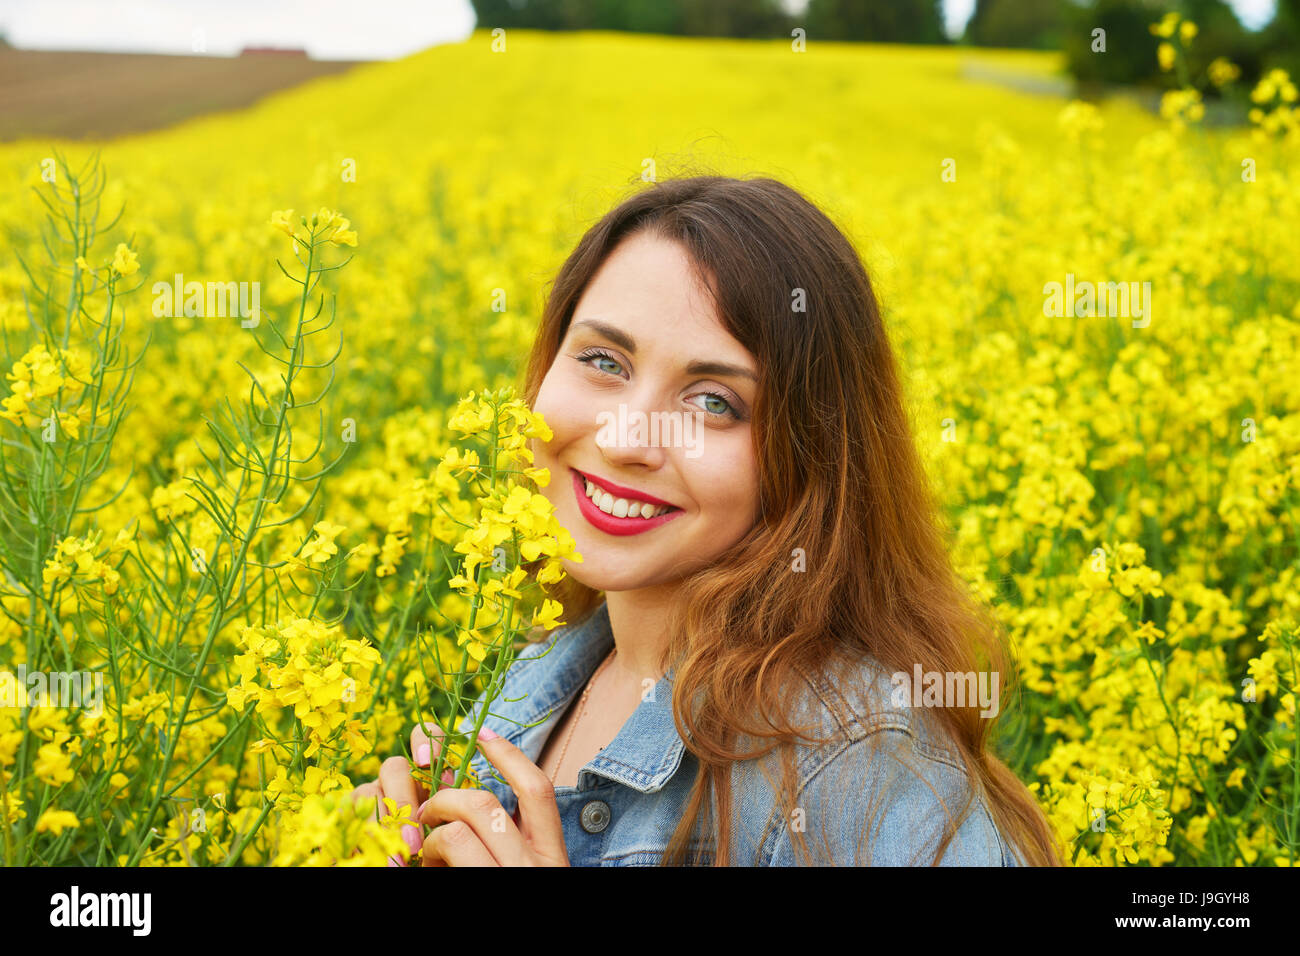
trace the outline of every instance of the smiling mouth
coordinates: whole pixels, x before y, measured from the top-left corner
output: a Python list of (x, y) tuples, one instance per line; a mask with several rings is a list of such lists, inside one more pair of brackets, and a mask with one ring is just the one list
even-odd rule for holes
[(618, 518), (637, 518), (648, 520), (682, 509), (672, 505), (660, 504), (628, 495), (622, 495), (612, 492), (590, 477), (574, 469), (574, 473), (582, 483), (584, 493), (594, 506), (606, 514)]
[(682, 508), (641, 501), (633, 497), (615, 496), (582, 473), (571, 468), (573, 486), (580, 513), (593, 528), (610, 535), (619, 536), (637, 535), (655, 529), (685, 513)]

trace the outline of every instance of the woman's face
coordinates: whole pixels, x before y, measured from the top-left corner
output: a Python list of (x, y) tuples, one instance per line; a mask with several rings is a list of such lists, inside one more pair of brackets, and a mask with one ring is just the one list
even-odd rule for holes
[[(609, 255), (577, 303), (566, 337), (542, 384), (535, 406), (554, 433), (551, 442), (532, 441), (536, 466), (548, 468), (552, 479), (543, 492), (555, 508), (557, 521), (571, 532), (584, 562), (564, 561), (565, 571), (587, 587), (607, 591), (634, 590), (672, 582), (704, 566), (744, 536), (755, 523), (757, 511), (757, 465), (751, 434), (751, 419), (757, 396), (758, 367), (754, 356), (724, 329), (705, 290), (692, 275), (684, 248), (678, 244), (642, 232), (625, 238)], [(619, 518), (619, 498), (651, 506)], [(607, 492), (588, 498), (586, 478), (605, 485)], [(674, 507), (666, 516), (647, 519), (640, 515), (662, 509), (657, 501)], [(612, 515), (599, 511), (596, 502), (614, 502)]]

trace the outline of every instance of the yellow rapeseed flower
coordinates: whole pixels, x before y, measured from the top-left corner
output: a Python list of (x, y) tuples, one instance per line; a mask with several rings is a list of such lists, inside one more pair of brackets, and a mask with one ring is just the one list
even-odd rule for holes
[(49, 832), (58, 837), (64, 829), (81, 827), (81, 822), (75, 813), (64, 810), (51, 809), (45, 811), (37, 821), (35, 828), (37, 832)]
[(1175, 12), (1170, 12), (1165, 14), (1158, 23), (1150, 25), (1149, 29), (1151, 33), (1159, 37), (1168, 38), (1172, 36), (1182, 16)]
[(114, 257), (111, 266), (113, 272), (123, 276), (129, 276), (137, 272), (139, 268), (137, 256), (125, 243), (119, 243), (116, 248)]
[(549, 630), (566, 623), (559, 619), (563, 611), (562, 605), (557, 601), (548, 598), (545, 599), (541, 608), (534, 611), (531, 622), (532, 626), (541, 626)]
[(292, 221), (293, 209), (286, 209), (272, 212), (269, 223), (273, 227), (283, 232), (291, 237), (295, 237), (294, 227)]

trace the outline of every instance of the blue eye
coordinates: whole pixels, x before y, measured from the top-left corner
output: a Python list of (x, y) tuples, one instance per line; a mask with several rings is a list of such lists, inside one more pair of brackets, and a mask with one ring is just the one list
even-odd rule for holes
[(711, 414), (724, 415), (728, 415), (740, 421), (741, 417), (725, 398), (717, 393), (700, 393), (707, 399), (713, 399), (722, 404), (723, 408), (710, 411)]
[[(580, 354), (577, 359), (581, 363), (585, 364), (597, 359), (602, 359), (610, 362), (617, 366), (621, 367), (620, 363), (607, 353), (602, 351), (593, 349)], [(613, 375), (618, 373), (609, 373)], [(605, 369), (600, 370), (605, 371)]]
[[(592, 348), (581, 353), (575, 358), (579, 363), (588, 365), (608, 374), (620, 374), (600, 367), (594, 363), (602, 360), (609, 362), (621, 369), (621, 363), (608, 353), (600, 349)], [(739, 413), (724, 396), (718, 393), (700, 393), (707, 399), (712, 399), (722, 404), (723, 408), (705, 409), (710, 414), (717, 416), (729, 416), (736, 421), (744, 421), (744, 416)]]

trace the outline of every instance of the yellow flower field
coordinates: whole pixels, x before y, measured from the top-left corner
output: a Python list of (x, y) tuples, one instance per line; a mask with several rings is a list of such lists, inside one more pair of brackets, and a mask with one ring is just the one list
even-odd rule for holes
[[(25, 142), (0, 146), (0, 224), (9, 240), (1, 266), (3, 505), (0, 670), (101, 672), (103, 714), (0, 701), (0, 805), (6, 860), (30, 864), (157, 865), (381, 863), (404, 845), (392, 829), (367, 825), (345, 795), (404, 740), (422, 701), (446, 715), (487, 683), (478, 665), (514, 631), (564, 623), (546, 592), (567, 542), (538, 495), (522, 439), (546, 428), (510, 399), (551, 277), (587, 226), (644, 178), (699, 172), (778, 177), (826, 209), (862, 250), (905, 367), (918, 437), (949, 508), (959, 566), (1006, 623), (1022, 672), (999, 750), (1036, 793), (1074, 865), (1295, 865), (1300, 847), (1300, 757), (1295, 749), (1300, 548), (1300, 145), (1289, 78), (1268, 78), (1250, 129), (1203, 130), (1192, 99), (1169, 98), (1163, 119), (1120, 101), (1099, 108), (964, 78), (968, 62), (1049, 76), (1055, 56), (898, 47), (668, 39), (641, 35), (510, 33), (504, 52), (482, 30), (467, 41), (320, 79), (244, 110), (99, 145), (97, 162), (86, 145)], [(60, 245), (45, 223), (47, 199), (84, 228), (86, 212), (51, 198), (80, 170), (105, 176), (94, 245)], [(1150, 284), (1146, 314), (1090, 314), (1051, 308), (1051, 286)], [(247, 314), (212, 314), (209, 283), (259, 289)], [(453, 687), (432, 668), (434, 657), (460, 663)], [(507, 611), (495, 624), (474, 621), (479, 605)]]

